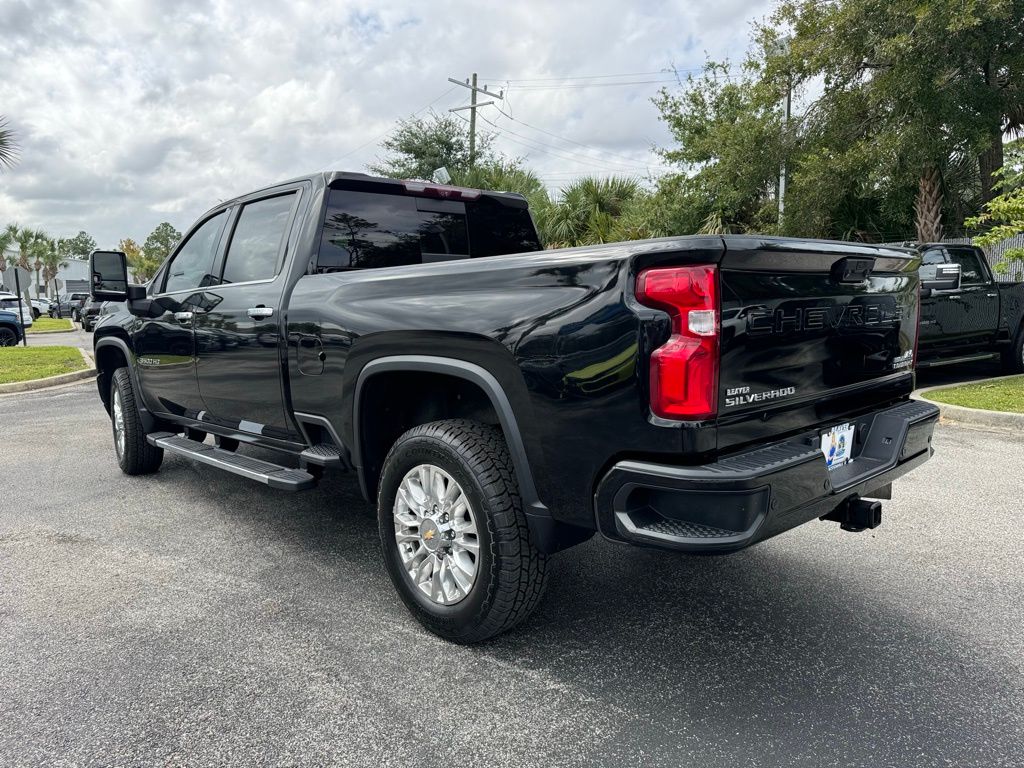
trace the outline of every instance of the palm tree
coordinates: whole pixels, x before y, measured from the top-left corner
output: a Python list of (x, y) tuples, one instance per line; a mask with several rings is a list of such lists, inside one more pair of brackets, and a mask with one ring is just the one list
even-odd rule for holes
[(6, 117), (0, 116), (0, 169), (12, 167), (16, 162), (18, 154), (18, 147), (15, 140), (15, 133), (8, 127), (8, 123)]
[(44, 237), (37, 241), (34, 251), (35, 260), (34, 265), (38, 273), (42, 268), (42, 282), (44, 286), (49, 284), (51, 280), (55, 280), (61, 269), (67, 268), (68, 262), (59, 253), (56, 240), (49, 237)]
[[(16, 266), (28, 271), (32, 269), (29, 262), (29, 258), (38, 240), (47, 237), (42, 231), (24, 227), (20, 227), (16, 224), (9, 224), (5, 231), (5, 239), (8, 244), (16, 244), (18, 248), (17, 254), (4, 257), (10, 266)], [(23, 290), (26, 301), (30, 301), (29, 286), (25, 285)]]
[(584, 177), (563, 188), (558, 200), (534, 212), (544, 241), (549, 247), (584, 245), (602, 243), (615, 239), (617, 220), (622, 216), (628, 205), (641, 194), (640, 184), (636, 179), (615, 176), (606, 178)]

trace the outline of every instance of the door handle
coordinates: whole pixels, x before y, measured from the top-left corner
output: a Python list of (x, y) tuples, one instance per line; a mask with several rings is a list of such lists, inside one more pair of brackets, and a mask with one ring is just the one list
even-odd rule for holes
[(252, 307), (247, 310), (247, 314), (250, 318), (257, 319), (265, 319), (273, 316), (274, 310), (272, 307), (259, 306), (255, 307)]
[(174, 319), (180, 323), (190, 323), (193, 319), (194, 313), (190, 311), (181, 311), (173, 313)]
[(990, 298), (993, 298), (998, 296), (998, 293), (986, 293), (986, 296)]

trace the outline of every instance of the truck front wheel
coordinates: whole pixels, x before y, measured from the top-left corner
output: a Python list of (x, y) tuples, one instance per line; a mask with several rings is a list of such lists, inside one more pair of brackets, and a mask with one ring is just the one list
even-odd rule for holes
[(1004, 371), (1008, 374), (1013, 374), (1024, 373), (1024, 323), (1016, 334), (1016, 336), (1013, 343), (1010, 348), (1004, 350), (1003, 355), (1003, 365)]
[(119, 465), (123, 472), (130, 475), (149, 474), (158, 471), (163, 457), (163, 449), (149, 444), (137, 405), (130, 373), (127, 368), (118, 368), (111, 377), (110, 411), (115, 448)]
[(378, 519), (386, 568), (406, 606), (427, 629), (442, 637), (458, 643), (475, 643), (506, 631), (529, 615), (539, 602), (546, 580), (546, 557), (532, 545), (509, 451), (499, 429), (469, 420), (446, 420), (415, 427), (399, 437), (385, 460), (378, 495)]

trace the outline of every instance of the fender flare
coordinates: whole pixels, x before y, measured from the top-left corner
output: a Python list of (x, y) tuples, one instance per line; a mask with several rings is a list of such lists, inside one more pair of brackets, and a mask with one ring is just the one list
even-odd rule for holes
[[(128, 344), (120, 337), (111, 335), (100, 338), (94, 343), (94, 352), (98, 352), (101, 347), (110, 346), (116, 347), (121, 351), (125, 358), (131, 379), (133, 390), (136, 395), (136, 402), (144, 429), (148, 432), (156, 431), (156, 420), (146, 405), (143, 391), (140, 385), (135, 364), (135, 356)], [(97, 379), (98, 387), (102, 375), (97, 364)]]
[(353, 463), (359, 474), (360, 482), (367, 491), (361, 456), (362, 449), (361, 400), (365, 382), (376, 374), (394, 371), (418, 371), (451, 375), (472, 382), (481, 388), (490, 401), (497, 415), (511, 454), (526, 513), (532, 529), (537, 518), (551, 521), (551, 513), (539, 498), (520, 430), (509, 399), (496, 378), (488, 371), (477, 364), (453, 358), (422, 355), (398, 355), (378, 358), (367, 363), (358, 374), (353, 397), (353, 441), (352, 451)]

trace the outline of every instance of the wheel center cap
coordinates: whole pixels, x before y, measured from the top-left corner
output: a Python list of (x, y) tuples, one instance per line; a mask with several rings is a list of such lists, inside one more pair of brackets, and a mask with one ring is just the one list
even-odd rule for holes
[(443, 538), (440, 530), (435, 522), (429, 518), (422, 520), (419, 529), (420, 539), (427, 550), (433, 552), (437, 550), (442, 543)]

